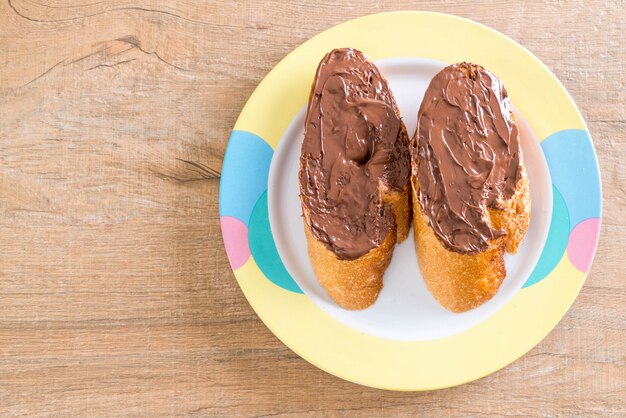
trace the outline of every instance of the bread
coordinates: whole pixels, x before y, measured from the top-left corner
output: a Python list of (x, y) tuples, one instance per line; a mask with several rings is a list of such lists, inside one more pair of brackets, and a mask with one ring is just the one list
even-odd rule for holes
[(516, 253), (529, 225), (530, 209), (529, 185), (518, 134), (507, 93), (495, 75), (475, 64), (462, 63), (447, 67), (434, 77), (425, 94), (418, 116), (418, 128), (411, 142), (413, 218), (415, 244), (420, 270), (429, 290), (442, 306), (453, 312), (463, 312), (479, 306), (492, 298), (496, 294), (506, 275), (504, 252)]
[(318, 281), (337, 304), (345, 309), (365, 309), (375, 302), (383, 285), (383, 275), (390, 262), (395, 244), (408, 236), (411, 221), (409, 137), (386, 81), (375, 66), (359, 51), (352, 49), (336, 49), (327, 54), (320, 63), (310, 95), (301, 156), (299, 177), (304, 224), (309, 256)]

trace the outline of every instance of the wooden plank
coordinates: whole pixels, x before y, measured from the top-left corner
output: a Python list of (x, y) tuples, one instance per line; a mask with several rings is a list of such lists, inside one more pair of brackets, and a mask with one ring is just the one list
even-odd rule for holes
[[(268, 2), (205, 2), (56, 0), (52, 2), (13, 0), (0, 3), (0, 336), (0, 415), (144, 415), (261, 416), (265, 415), (478, 416), (526, 415), (557, 416), (626, 416), (626, 295), (624, 251), (626, 247), (625, 206), (626, 170), (622, 160), (626, 152), (625, 25), (623, 1), (515, 2), (434, 1)], [(393, 393), (366, 388), (332, 377), (300, 359), (273, 336), (254, 314), (235, 282), (222, 245), (217, 202), (221, 165), (230, 130), (248, 97), (265, 74), (292, 49), (320, 31), (352, 18), (384, 10), (435, 10), (471, 18), (499, 30), (524, 45), (550, 67), (569, 90), (589, 124), (602, 170), (604, 200), (602, 237), (591, 275), (569, 313), (552, 333), (530, 353), (503, 370), (469, 385), (428, 393)]]

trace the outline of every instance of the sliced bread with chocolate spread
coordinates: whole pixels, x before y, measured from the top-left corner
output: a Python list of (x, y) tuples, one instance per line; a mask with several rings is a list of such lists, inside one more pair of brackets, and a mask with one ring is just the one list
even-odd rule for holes
[(387, 82), (376, 67), (362, 52), (352, 49), (335, 49), (326, 55), (319, 64), (310, 95), (305, 125), (305, 135), (301, 153), (299, 177), (304, 224), (309, 256), (318, 281), (337, 304), (347, 309), (364, 309), (374, 303), (383, 286), (383, 275), (390, 262), (395, 244), (407, 238), (411, 220), (410, 191), (409, 181), (411, 169), (408, 135)]
[(418, 114), (418, 127), (411, 142), (414, 238), (420, 269), (429, 290), (443, 307), (454, 312), (464, 312), (483, 304), (494, 296), (506, 275), (504, 252), (516, 253), (528, 227), (530, 214), (530, 199), (529, 186), (517, 129), (507, 92), (498, 78), (483, 67), (467, 62), (446, 67), (433, 78), (426, 92)]

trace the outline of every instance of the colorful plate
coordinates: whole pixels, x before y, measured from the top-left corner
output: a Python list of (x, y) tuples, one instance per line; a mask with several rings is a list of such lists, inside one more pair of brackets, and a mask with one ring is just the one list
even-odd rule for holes
[[(344, 23), (313, 37), (284, 58), (262, 81), (245, 106), (233, 130), (223, 164), (220, 197), (220, 216), (226, 251), (239, 284), (256, 313), (281, 341), (309, 362), (334, 375), (363, 385), (394, 390), (426, 390), (454, 386), (485, 376), (513, 362), (543, 339), (565, 314), (583, 284), (594, 255), (600, 230), (601, 192), (597, 160), (586, 125), (570, 96), (552, 73), (528, 51), (504, 35), (469, 20), (443, 14), (419, 12), (395, 12), (369, 16)], [(391, 84), (410, 132), (414, 131), (416, 110), (421, 98), (419, 79), (447, 63), (470, 61), (483, 65), (501, 77), (515, 105), (531, 182), (532, 200), (531, 228), (519, 253), (506, 259), (508, 275), (496, 298), (466, 315), (449, 314), (435, 304), (421, 282), (410, 239), (396, 250), (379, 301), (367, 311), (353, 313), (338, 309), (316, 285), (305, 255), (306, 243), (297, 235), (303, 227), (297, 213), (297, 182), (295, 178), (303, 112), (317, 64), (324, 54), (333, 48), (350, 46), (361, 50), (375, 60)]]

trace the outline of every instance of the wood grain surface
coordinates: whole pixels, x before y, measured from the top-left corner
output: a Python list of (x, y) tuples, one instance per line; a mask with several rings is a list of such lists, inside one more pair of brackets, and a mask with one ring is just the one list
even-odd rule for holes
[[(46, 416), (189, 415), (212, 416), (421, 416), (626, 416), (626, 168), (625, 1), (493, 2), (466, 1), (223, 1), (58, 0), (0, 0), (0, 416)], [(384, 10), (437, 10), (470, 18), (499, 30), (524, 45), (552, 69), (573, 96), (588, 123), (601, 165), (604, 197), (602, 235), (594, 265), (580, 296), (555, 330), (528, 354), (503, 370), (469, 385), (426, 393), (394, 393), (362, 387), (334, 377), (305, 362), (274, 337), (253, 312), (236, 283), (223, 249), (218, 214), (219, 174), (230, 130), (251, 92), (268, 71), (292, 49), (318, 32), (352, 18)]]

